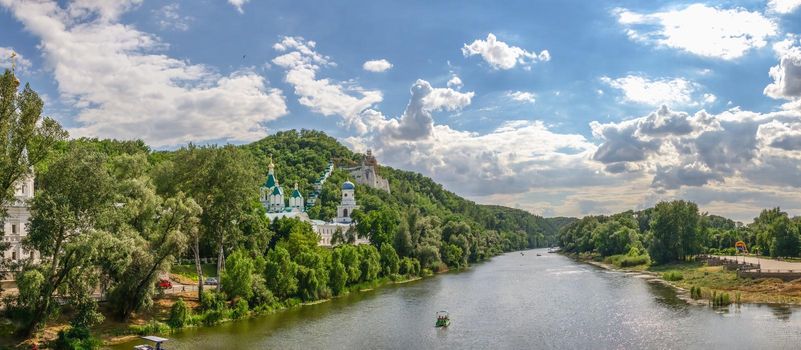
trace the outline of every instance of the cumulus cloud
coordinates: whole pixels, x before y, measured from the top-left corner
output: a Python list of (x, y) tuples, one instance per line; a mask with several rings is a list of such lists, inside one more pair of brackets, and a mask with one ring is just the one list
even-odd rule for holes
[(448, 81), (446, 86), (449, 88), (459, 89), (463, 86), (463, 82), (462, 81), (458, 76), (454, 75)]
[(318, 72), (324, 67), (336, 66), (330, 57), (324, 56), (315, 51), (316, 43), (299, 37), (285, 37), (272, 47), (282, 54), (271, 61), (286, 70), (285, 81), (294, 87), (294, 91), (298, 98), (298, 102), (315, 112), (328, 116), (339, 116), (343, 118), (345, 125), (361, 133), (367, 132), (369, 124), (366, 120), (376, 115), (372, 109), (374, 105), (384, 100), (381, 91), (365, 89), (353, 82), (339, 82), (324, 78), (317, 78)]
[(761, 169), (774, 169), (790, 163), (794, 168), (801, 156), (801, 114), (793, 112), (779, 112), (762, 114), (734, 109), (713, 116), (701, 110), (694, 115), (673, 111), (664, 106), (647, 116), (622, 122), (601, 124), (595, 121), (591, 125), (594, 135), (604, 141), (593, 156), (594, 160), (606, 165), (606, 170), (611, 173), (636, 172), (652, 175), (652, 187), (659, 189), (677, 189), (683, 186), (702, 186), (712, 183), (722, 183), (732, 178), (761, 184), (770, 177), (770, 185), (797, 186), (796, 176), (785, 172), (766, 177)]
[(550, 55), (548, 51), (544, 50), (539, 53), (531, 52), (516, 46), (511, 46), (502, 41), (498, 40), (494, 34), (488, 33), (486, 40), (478, 39), (469, 44), (463, 44), (462, 52), (465, 57), (479, 55), (495, 69), (509, 70), (519, 65), (529, 69), (532, 63), (539, 61), (550, 61)]
[[(774, 81), (764, 89), (764, 94), (775, 99), (784, 99), (794, 101), (801, 100), (801, 46), (798, 45), (798, 41), (796, 36), (788, 36), (786, 39), (774, 44), (774, 50), (779, 57), (779, 64), (770, 68), (769, 75)], [(793, 108), (794, 104), (790, 103), (785, 108)], [(799, 102), (798, 106), (801, 106)]]
[(533, 104), (536, 100), (536, 96), (533, 92), (518, 91), (510, 92), (512, 91), (508, 92), (507, 91), (507, 96), (511, 99), (515, 101), (529, 103)]
[(243, 8), (245, 4), (249, 2), (251, 0), (228, 0), (228, 3), (235, 7), (237, 11), (241, 14), (245, 12), (244, 11)]
[(767, 18), (760, 13), (739, 8), (731, 9), (723, 9), (702, 4), (692, 4), (684, 8), (652, 13), (638, 13), (622, 8), (613, 10), (619, 23), (623, 25), (629, 38), (633, 40), (681, 50), (700, 56), (730, 60), (744, 56), (748, 51), (764, 47), (769, 38), (778, 34), (778, 26), (774, 20)]
[(384, 59), (377, 60), (371, 60), (364, 62), (363, 67), (364, 70), (372, 72), (383, 72), (388, 70), (392, 68), (393, 66), (388, 60)]
[(154, 146), (174, 145), (191, 141), (199, 142), (213, 140), (246, 141), (263, 137), (266, 133), (265, 123), (287, 114), (286, 107), (281, 91), (267, 86), (267, 81), (262, 76), (247, 70), (224, 75), (210, 67), (167, 56), (163, 51), (167, 46), (156, 36), (119, 22), (120, 16), (141, 2), (136, 0), (111, 2), (76, 1), (62, 8), (56, 1), (28, 1), (0, 0), (1, 4), (23, 24), (26, 29), (40, 40), (40, 46), (47, 68), (53, 72), (62, 100), (79, 111), (76, 120), (79, 126), (70, 130), (73, 136), (94, 136), (126, 139), (140, 138)]
[(768, 0), (768, 10), (781, 14), (787, 14), (793, 12), (801, 6), (801, 0)]

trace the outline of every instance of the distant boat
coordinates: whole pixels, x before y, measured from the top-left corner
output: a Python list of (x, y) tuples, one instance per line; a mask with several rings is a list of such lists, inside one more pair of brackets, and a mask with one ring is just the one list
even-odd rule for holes
[(447, 311), (440, 311), (436, 313), (437, 318), (436, 322), (435, 327), (441, 328), (448, 327), (450, 323), (449, 314)]
[(560, 248), (558, 247), (553, 247), (549, 248), (547, 252), (550, 253), (556, 253), (560, 251)]
[(537, 253), (536, 256), (541, 256), (541, 254)]
[(139, 338), (155, 343), (155, 347), (148, 344), (134, 346), (134, 350), (167, 350), (161, 344), (169, 340), (168, 339), (155, 336), (143, 336)]

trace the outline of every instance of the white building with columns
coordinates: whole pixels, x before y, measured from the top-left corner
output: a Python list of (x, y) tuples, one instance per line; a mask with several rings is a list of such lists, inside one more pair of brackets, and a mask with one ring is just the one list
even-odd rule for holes
[[(351, 230), (355, 230), (355, 223), (351, 216), (354, 210), (359, 208), (356, 202), (355, 190), (355, 186), (351, 181), (346, 181), (341, 187), (341, 201), (337, 208), (337, 217), (330, 222), (326, 222), (321, 220), (311, 220), (313, 228), (320, 237), (319, 245), (324, 246), (333, 246), (332, 241), (335, 233), (339, 232), (345, 235)], [(357, 237), (354, 244), (369, 244), (369, 240)]]
[(3, 253), (3, 257), (6, 261), (17, 262), (28, 259), (38, 262), (40, 258), (38, 252), (31, 250), (26, 250), (21, 243), (28, 233), (27, 224), (31, 215), (29, 203), (34, 195), (34, 176), (30, 175), (21, 180), (15, 188), (15, 192), (14, 199), (5, 205), (6, 216), (3, 220), (3, 242), (8, 244), (8, 248)]

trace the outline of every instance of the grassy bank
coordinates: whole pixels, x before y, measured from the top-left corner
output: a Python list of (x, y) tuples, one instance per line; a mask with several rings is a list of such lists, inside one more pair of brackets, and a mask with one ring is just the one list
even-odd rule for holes
[(702, 262), (684, 262), (660, 265), (642, 264), (631, 266), (624, 266), (620, 262), (624, 260), (618, 256), (607, 257), (603, 258), (595, 254), (571, 255), (581, 261), (591, 261), (600, 266), (621, 271), (637, 272), (649, 274), (658, 279), (687, 293), (694, 299), (710, 301), (723, 295), (727, 295), (731, 304), (739, 301), (743, 303), (766, 303), (801, 304), (801, 280), (785, 282), (779, 279), (772, 278), (756, 279), (738, 277), (735, 271), (727, 271), (721, 266), (708, 266)]

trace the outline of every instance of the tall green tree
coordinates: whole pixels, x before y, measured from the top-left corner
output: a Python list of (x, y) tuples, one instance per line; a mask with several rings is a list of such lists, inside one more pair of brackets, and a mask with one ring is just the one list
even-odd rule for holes
[(652, 241), (649, 250), (652, 259), (659, 264), (663, 263), (682, 260), (687, 256), (700, 252), (700, 241), (698, 231), (698, 226), (700, 217), (696, 203), (678, 200), (670, 202), (661, 202), (656, 205), (651, 216), (651, 225)]
[(47, 171), (38, 176), (40, 189), (32, 203), (29, 233), (23, 243), (29, 249), (36, 249), (41, 254), (41, 263), (34, 269), (41, 274), (44, 282), (38, 291), (27, 291), (29, 300), (36, 300), (28, 306), (30, 318), (21, 329), (24, 334), (29, 335), (45, 322), (54, 309), (56, 292), (62, 298), (85, 299), (98, 284), (96, 260), (107, 251), (100, 246), (116, 241), (115, 237), (97, 229), (104, 224), (102, 220), (108, 216), (108, 210), (113, 207), (114, 180), (106, 168), (106, 156), (77, 146), (71, 149), (49, 166)]
[[(201, 147), (190, 145), (175, 152), (172, 163), (163, 165), (157, 172), (157, 182), (160, 192), (167, 193), (183, 192), (192, 198), (202, 208), (201, 229), (205, 237), (216, 252), (218, 277), (224, 271), (225, 251), (232, 248), (242, 239), (243, 225), (247, 219), (253, 219), (253, 202), (258, 200), (261, 177), (250, 154), (232, 145)], [(217, 287), (220, 292), (224, 286), (220, 282)], [(201, 277), (200, 267), (196, 266)]]

